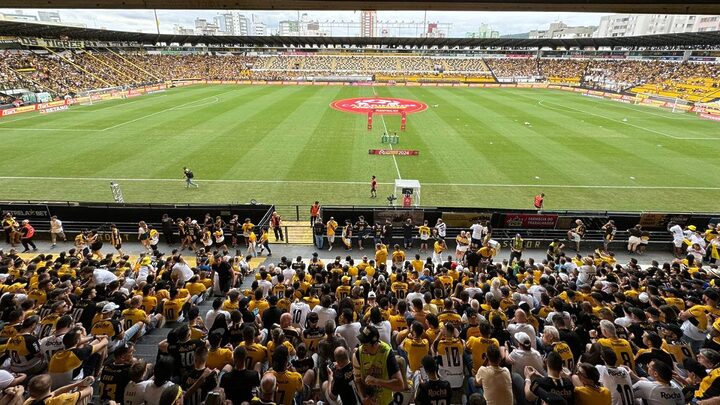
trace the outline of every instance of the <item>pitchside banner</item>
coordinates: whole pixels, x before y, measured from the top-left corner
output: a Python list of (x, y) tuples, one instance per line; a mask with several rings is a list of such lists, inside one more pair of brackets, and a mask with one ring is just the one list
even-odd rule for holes
[(442, 218), (448, 227), (459, 228), (468, 228), (479, 221), (492, 221), (493, 213), (483, 212), (442, 212)]
[(642, 213), (640, 219), (640, 224), (644, 230), (666, 230), (669, 223), (673, 222), (685, 227), (691, 216), (682, 214), (653, 213)]
[(389, 149), (370, 149), (368, 154), (375, 155), (386, 155), (409, 156), (418, 156), (420, 151), (416, 150), (411, 150)]
[(50, 214), (47, 205), (39, 204), (20, 204), (4, 203), (0, 205), (0, 211), (2, 215), (9, 213), (14, 217), (18, 219), (28, 219), (32, 222), (37, 221), (50, 221)]
[(505, 214), (503, 223), (505, 228), (532, 228), (539, 229), (537, 228), (554, 229), (559, 215), (551, 214)]

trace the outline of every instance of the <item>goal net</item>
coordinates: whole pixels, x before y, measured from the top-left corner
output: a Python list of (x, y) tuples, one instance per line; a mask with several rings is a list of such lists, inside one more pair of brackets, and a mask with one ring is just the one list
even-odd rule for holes
[(678, 97), (665, 96), (649, 93), (637, 93), (634, 102), (636, 104), (641, 104), (652, 105), (669, 109), (674, 113), (685, 113), (691, 110), (693, 103)]

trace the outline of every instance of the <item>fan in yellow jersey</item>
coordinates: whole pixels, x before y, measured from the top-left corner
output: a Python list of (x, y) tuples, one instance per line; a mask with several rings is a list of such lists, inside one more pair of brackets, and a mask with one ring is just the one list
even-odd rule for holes
[[(108, 338), (105, 336), (97, 336), (96, 340), (92, 341), (88, 338), (83, 337), (82, 329), (74, 328), (63, 336), (63, 343), (64, 349), (57, 352), (53, 355), (49, 363), (48, 370), (52, 380), (52, 387), (57, 388), (69, 384), (83, 373), (84, 376), (92, 375), (99, 376), (99, 372), (105, 355), (104, 350), (108, 344)], [(97, 354), (98, 356), (90, 357)]]
[(377, 243), (375, 247), (376, 248), (375, 257), (375, 261), (378, 265), (387, 263), (388, 253), (388, 251), (387, 246), (381, 243)]
[(253, 369), (257, 363), (263, 364), (267, 362), (268, 356), (267, 347), (255, 342), (256, 330), (251, 326), (245, 326), (242, 330), (243, 341), (238, 345), (241, 347), (245, 347), (247, 353), (246, 362), (246, 369)]
[[(615, 352), (617, 356), (617, 362), (614, 366), (624, 365), (629, 367), (632, 370), (634, 370), (634, 354), (631, 345), (627, 340), (617, 337), (617, 332), (614, 324), (607, 320), (602, 320), (600, 323), (600, 327), (603, 338), (597, 339), (597, 342), (604, 346), (609, 348)], [(589, 336), (593, 337), (593, 330)]]
[(52, 390), (52, 382), (49, 375), (44, 374), (33, 377), (28, 384), (28, 388), (29, 398), (23, 403), (38, 405), (62, 405), (86, 403), (93, 395), (93, 386), (94, 381), (93, 377), (87, 377), (77, 382)]
[(296, 396), (299, 396), (300, 402), (309, 399), (310, 389), (310, 384), (315, 385), (315, 373), (313, 369), (308, 370), (305, 376), (301, 376), (298, 372), (288, 370), (289, 360), (289, 352), (286, 346), (282, 345), (274, 350), (272, 368), (266, 374), (270, 374), (274, 376), (276, 380), (276, 389), (274, 397), (276, 405), (292, 405), (295, 401)]
[(404, 273), (401, 273), (396, 276), (396, 281), (391, 284), (391, 290), (395, 295), (399, 299), (405, 299), (407, 295), (408, 291), (408, 285), (405, 281), (406, 277)]
[[(686, 359), (694, 359), (695, 356), (690, 345), (681, 340), (683, 336), (683, 333), (680, 327), (674, 324), (667, 324), (660, 328), (660, 330), (664, 338), (661, 348), (670, 354), (674, 362), (683, 365)], [(716, 321), (713, 325), (713, 330), (717, 330), (715, 326), (717, 323), (717, 328), (720, 328), (720, 321)], [(711, 337), (713, 334), (711, 331)]]
[(254, 231), (250, 231), (247, 238), (246, 239), (248, 244), (246, 254), (248, 256), (253, 256), (253, 257), (257, 256), (257, 237)]
[(572, 378), (575, 386), (573, 398), (576, 405), (610, 405), (612, 400), (610, 390), (602, 385), (600, 381), (600, 373), (596, 367), (588, 363), (580, 363), (575, 374)]
[(466, 347), (472, 354), (472, 364), (473, 374), (476, 374), (479, 367), (487, 365), (487, 348), (491, 345), (497, 346), (499, 349), (499, 344), (498, 340), (494, 338), (490, 338), (490, 336), (492, 329), (491, 325), (486, 321), (481, 321), (479, 325), (480, 333), (481, 337), (472, 337), (467, 340)]
[(269, 240), (268, 227), (264, 226), (263, 228), (262, 226), (260, 238), (258, 242), (258, 245), (260, 249), (258, 255), (262, 255), (265, 249), (266, 250), (268, 251), (267, 257), (271, 257), (272, 256), (272, 252), (269, 245)]
[(338, 224), (334, 219), (334, 217), (330, 217), (330, 218), (326, 224), (326, 232), (328, 240), (328, 244), (329, 246), (328, 251), (332, 251), (332, 246), (334, 242), (335, 238), (336, 230), (338, 226)]
[[(178, 290), (174, 288), (170, 290), (170, 298), (162, 303), (162, 314), (168, 322), (183, 321), (185, 308), (188, 300), (187, 298), (178, 298)], [(228, 310), (224, 306), (223, 309)]]
[(324, 329), (318, 325), (319, 317), (318, 312), (311, 312), (306, 315), (306, 322), (307, 324), (301, 335), (302, 340), (310, 353), (317, 353), (320, 340), (325, 336)]
[(398, 244), (394, 244), (393, 251), (391, 256), (392, 264), (398, 268), (402, 268), (406, 256), (404, 251), (402, 250)]
[(552, 347), (552, 350), (559, 354), (563, 362), (563, 366), (571, 370), (575, 370), (575, 364), (573, 354), (568, 344), (560, 340), (560, 335), (558, 329), (553, 326), (545, 326), (542, 336), (542, 341), (545, 347)]
[(439, 239), (434, 242), (432, 261), (435, 265), (441, 264), (443, 260), (442, 255), (443, 252), (447, 250), (446, 242), (442, 239)]
[(254, 230), (255, 226), (251, 221), (250, 218), (245, 218), (245, 219), (241, 227), (242, 234), (245, 239), (246, 246), (249, 246), (249, 242), (250, 234), (253, 233), (253, 228)]
[(341, 279), (342, 285), (338, 286), (336, 290), (336, 298), (338, 302), (350, 296), (351, 290), (352, 289), (350, 285), (351, 277), (347, 276), (343, 276)]
[(140, 337), (141, 336), (153, 329), (163, 326), (164, 320), (164, 316), (161, 314), (154, 314), (149, 316), (142, 308), (143, 296), (137, 295), (132, 297), (129, 308), (122, 311), (121, 316), (124, 328), (127, 330), (131, 328), (136, 324), (141, 323), (145, 324), (145, 328), (142, 329)]
[(17, 334), (7, 341), (5, 352), (10, 358), (10, 365), (9, 370), (14, 373), (23, 373), (30, 376), (40, 373), (45, 370), (47, 363), (45, 357), (41, 351), (38, 339), (32, 333), (38, 325), (39, 320), (39, 316), (32, 316), (25, 319), (22, 324), (17, 330)]
[(420, 369), (422, 358), (430, 353), (430, 344), (427, 339), (423, 339), (424, 331), (424, 326), (420, 322), (414, 321), (410, 330), (405, 330), (398, 333), (396, 340), (398, 347), (403, 349), (406, 353), (408, 357), (410, 371), (414, 372)]
[(93, 335), (107, 335), (110, 341), (108, 348), (108, 353), (114, 352), (115, 348), (133, 339), (143, 331), (144, 327), (144, 323), (136, 323), (125, 331), (120, 322), (112, 318), (115, 312), (119, 307), (117, 304), (110, 302), (103, 307), (98, 321), (94, 323), (90, 333)]
[(443, 311), (438, 314), (438, 318), (441, 323), (450, 323), (454, 326), (459, 329), (462, 327), (462, 322), (461, 317), (454, 308), (452, 300), (449, 298), (444, 300)]
[(416, 227), (418, 230), (420, 241), (420, 249), (419, 247), (420, 252), (428, 252), (428, 242), (430, 238), (431, 233), (431, 229), (428, 225), (428, 221), (426, 219), (421, 226)]

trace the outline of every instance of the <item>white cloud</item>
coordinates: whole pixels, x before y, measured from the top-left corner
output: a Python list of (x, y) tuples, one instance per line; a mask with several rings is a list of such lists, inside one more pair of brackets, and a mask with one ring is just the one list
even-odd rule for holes
[[(476, 31), (481, 23), (487, 24), (504, 34), (526, 32), (532, 29), (545, 28), (552, 22), (560, 20), (569, 25), (597, 25), (601, 16), (606, 14), (591, 13), (511, 12), (467, 12), (427, 11), (427, 22), (453, 23), (451, 36), (460, 37), (467, 32)], [(113, 30), (155, 32), (156, 28), (152, 10), (106, 10), (84, 9), (59, 9), (63, 21), (84, 23), (91, 28), (105, 28)], [(171, 33), (175, 23), (189, 28), (193, 27), (195, 18), (204, 18), (211, 20), (220, 10), (157, 10), (161, 33)], [(276, 29), (280, 20), (296, 20), (298, 15), (298, 11), (237, 11), (246, 15), (254, 14), (272, 30)], [(361, 13), (350, 11), (301, 11), (300, 13), (307, 13), (311, 19), (323, 21), (330, 20), (358, 21)], [(399, 16), (398, 12), (388, 11), (378, 11), (378, 19), (394, 21), (399, 20), (422, 22), (426, 16), (424, 11), (403, 11)], [(22, 9), (25, 14), (36, 14), (38, 9)], [(15, 9), (0, 9), (0, 13), (15, 13)]]

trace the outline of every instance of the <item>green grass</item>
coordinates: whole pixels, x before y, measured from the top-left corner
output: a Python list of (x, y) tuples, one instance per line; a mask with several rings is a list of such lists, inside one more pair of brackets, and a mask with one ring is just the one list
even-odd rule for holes
[[(0, 189), (4, 200), (29, 200), (112, 201), (108, 180), (117, 179), (128, 202), (162, 202), (245, 203), (252, 198), (265, 203), (307, 205), (316, 199), (326, 204), (383, 204), (399, 171), (404, 179), (418, 179), (422, 184), (422, 205), (529, 208), (534, 195), (544, 191), (548, 209), (661, 210), (717, 211), (720, 189), (717, 180), (720, 168), (720, 124), (685, 114), (674, 114), (657, 108), (617, 103), (554, 90), (375, 87), (379, 95), (418, 100), (437, 107), (409, 116), (408, 128), (396, 148), (421, 150), (418, 157), (371, 156), (366, 150), (381, 147), (382, 119), (376, 118), (372, 133), (366, 130), (366, 116), (335, 111), (327, 106), (335, 99), (372, 96), (373, 88), (340, 86), (194, 86), (136, 98), (73, 107), (68, 111), (49, 114), (21, 115), (0, 120), (0, 134), (5, 152), (0, 160)], [(201, 186), (199, 190), (185, 190), (180, 169), (185, 165), (191, 166)], [(369, 177), (376, 174), (381, 184), (377, 201), (368, 199)], [(400, 117), (384, 117), (389, 131), (399, 130)]]

